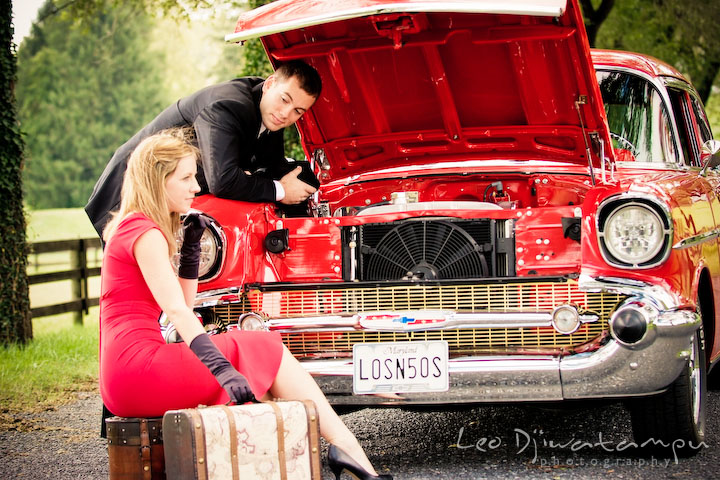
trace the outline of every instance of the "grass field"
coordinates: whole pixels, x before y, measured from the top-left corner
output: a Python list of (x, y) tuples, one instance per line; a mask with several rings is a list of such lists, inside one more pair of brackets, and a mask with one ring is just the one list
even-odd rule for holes
[[(27, 346), (12, 346), (0, 349), (0, 424), (4, 414), (22, 410), (31, 411), (61, 404), (73, 399), (73, 392), (97, 389), (98, 351), (98, 312), (96, 307), (91, 309), (82, 326), (74, 325), (72, 313), (33, 319), (34, 338)], [(28, 212), (28, 241), (33, 242), (92, 237), (97, 235), (82, 209), (56, 209)], [(71, 286), (69, 281), (30, 286), (30, 300), (33, 307), (64, 302), (70, 299)], [(28, 275), (42, 271), (65, 270), (69, 265), (69, 255), (56, 254), (31, 255)], [(90, 296), (97, 296), (99, 292), (99, 279), (95, 278), (90, 281)], [(98, 254), (95, 262), (101, 261)]]
[(57, 240), (80, 238), (88, 238), (98, 236), (86, 214), (82, 208), (76, 208), (74, 209), (54, 209), (31, 211), (27, 212), (27, 237), (29, 242)]

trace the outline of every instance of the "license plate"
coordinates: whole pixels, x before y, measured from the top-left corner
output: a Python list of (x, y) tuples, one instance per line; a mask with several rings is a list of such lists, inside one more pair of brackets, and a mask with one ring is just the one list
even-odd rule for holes
[(449, 387), (448, 362), (448, 343), (444, 341), (432, 341), (430, 342), (395, 342), (355, 344), (353, 350), (354, 373), (353, 378), (353, 390), (355, 394), (392, 393), (413, 393), (447, 391)]

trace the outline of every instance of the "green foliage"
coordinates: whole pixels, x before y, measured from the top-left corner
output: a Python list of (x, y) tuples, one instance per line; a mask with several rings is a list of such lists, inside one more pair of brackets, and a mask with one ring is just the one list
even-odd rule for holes
[[(243, 71), (243, 75), (252, 75), (265, 77), (272, 74), (273, 70), (264, 48), (259, 39), (254, 39), (245, 42), (243, 47), (245, 64)], [(249, 9), (253, 9), (269, 3), (273, 0), (248, 0)]]
[(259, 39), (253, 39), (248, 41), (243, 45), (244, 65), (242, 72), (242, 76), (260, 76), (265, 77), (272, 74), (273, 70), (264, 48)]
[(36, 25), (30, 37), (18, 51), (18, 111), (27, 144), (25, 182), (27, 203), (34, 208), (73, 207), (84, 205), (96, 181), (114, 150), (157, 114), (165, 105), (159, 71), (165, 61), (163, 55), (148, 50), (149, 36), (152, 24), (147, 16), (131, 8), (122, 6), (95, 12), (95, 16), (83, 23), (76, 22), (64, 11), (51, 16), (52, 2), (48, 1), (38, 15), (46, 20)]
[(162, 81), (165, 106), (206, 86), (225, 81), (240, 75), (243, 64), (243, 50), (239, 45), (225, 42), (224, 36), (234, 30), (237, 19), (237, 11), (231, 12), (213, 12), (211, 16), (196, 20), (167, 18), (155, 19), (151, 28), (152, 34), (151, 49), (164, 52), (165, 61), (162, 67)]
[(0, 0), (0, 101), (0, 207), (2, 227), (0, 238), (0, 305), (0, 346), (15, 342), (24, 342), (32, 338), (32, 328), (30, 317), (26, 271), (27, 261), (27, 248), (25, 236), (25, 220), (22, 201), (22, 178), (23, 144), (16, 116), (14, 93), (16, 74), (16, 55), (12, 39), (13, 29), (11, 24), (12, 8), (10, 0)]
[(697, 0), (625, 0), (616, 4), (597, 35), (597, 47), (634, 51), (654, 56), (674, 66), (689, 78), (697, 89), (703, 101), (708, 102), (712, 87), (720, 70), (720, 31), (717, 27), (720, 20), (720, 2)]
[(613, 8), (616, 0), (580, 0), (580, 4), (582, 12), (590, 46), (595, 47), (597, 32), (602, 25)]

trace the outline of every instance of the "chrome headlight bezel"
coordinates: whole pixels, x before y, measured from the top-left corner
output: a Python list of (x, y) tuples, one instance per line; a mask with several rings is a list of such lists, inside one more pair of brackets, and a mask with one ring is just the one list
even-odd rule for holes
[[(605, 200), (598, 209), (596, 228), (601, 255), (608, 264), (623, 269), (646, 269), (655, 267), (665, 262), (669, 256), (672, 246), (673, 228), (672, 219), (668, 207), (664, 204), (651, 197), (637, 196), (619, 196)], [(611, 238), (614, 223), (623, 221), (622, 216), (632, 212), (636, 215), (646, 215), (647, 222), (652, 224), (652, 234), (641, 238), (646, 241), (652, 241), (644, 254), (634, 255), (627, 255), (617, 248)]]
[[(201, 250), (200, 267), (198, 281), (204, 283), (212, 280), (218, 277), (221, 272), (224, 263), (226, 239), (222, 228), (214, 218), (202, 212), (194, 212), (206, 217), (209, 221), (209, 226), (205, 231), (201, 239)], [(177, 274), (179, 263), (179, 254), (173, 255), (172, 264), (174, 269)], [(182, 229), (179, 229), (176, 239), (178, 251), (182, 245)], [(184, 214), (181, 219), (184, 219)]]

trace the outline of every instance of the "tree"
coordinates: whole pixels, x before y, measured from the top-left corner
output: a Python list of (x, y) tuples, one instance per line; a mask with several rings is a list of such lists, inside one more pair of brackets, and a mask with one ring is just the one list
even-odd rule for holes
[(720, 69), (720, 30), (716, 27), (720, 21), (720, 2), (700, 0), (626, 0), (617, 3), (608, 16), (597, 36), (597, 46), (603, 48), (630, 50), (655, 56), (676, 67), (692, 81), (703, 102), (707, 103)]
[[(88, 6), (94, 13), (92, 17), (78, 13), (79, 1), (59, 12), (52, 1), (47, 1), (39, 13), (40, 21), (20, 48), (18, 75), (20, 79), (18, 91), (19, 113), (27, 139), (27, 156), (25, 178), (26, 203), (34, 208), (77, 207), (85, 204), (94, 184), (114, 150), (177, 97), (169, 97), (163, 92), (177, 89), (164, 88), (167, 83), (162, 77), (168, 69), (165, 54), (168, 44), (166, 38), (156, 51), (151, 51), (153, 32), (159, 22), (137, 10), (144, 5), (101, 8), (101, 1)], [(266, 75), (273, 72), (260, 44), (257, 49), (223, 45), (219, 40), (216, 49), (225, 48), (226, 56), (234, 55), (235, 73)], [(288, 153), (296, 158), (305, 156), (299, 144), (296, 128), (288, 129)], [(178, 60), (175, 52), (168, 52), (177, 59), (172, 69), (177, 72), (187, 71), (194, 63), (184, 56)], [(251, 60), (249, 69), (239, 73), (241, 51)], [(189, 87), (181, 75), (174, 83), (176, 87)], [(184, 90), (180, 96), (192, 93)]]
[(85, 204), (94, 184), (115, 149), (158, 113), (169, 101), (163, 97), (160, 71), (165, 61), (162, 54), (148, 49), (152, 23), (148, 17), (130, 7), (123, 6), (96, 12), (94, 16), (79, 24), (65, 11), (50, 15), (55, 6), (48, 0), (38, 14), (44, 20), (34, 26), (30, 36), (18, 50), (18, 110), (27, 145), (25, 181), (27, 203), (35, 208), (78, 207)]
[(0, 39), (2, 43), (0, 56), (0, 212), (2, 212), (2, 234), (0, 238), (0, 315), (0, 345), (6, 345), (12, 342), (24, 343), (32, 338), (32, 331), (26, 271), (27, 261), (27, 247), (25, 233), (25, 221), (22, 199), (22, 180), (23, 144), (16, 116), (14, 97), (14, 90), (16, 74), (16, 60), (15, 47), (12, 42), (13, 29), (12, 24), (12, 6), (10, 0), (0, 0)]
[(614, 6), (615, 0), (602, 0), (597, 8), (593, 4), (593, 0), (580, 0), (580, 3), (585, 21), (585, 25), (589, 41), (591, 47), (595, 46), (597, 34), (600, 27), (607, 18)]

